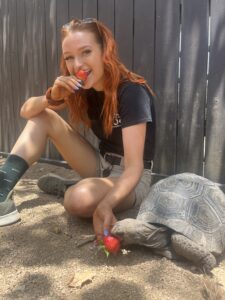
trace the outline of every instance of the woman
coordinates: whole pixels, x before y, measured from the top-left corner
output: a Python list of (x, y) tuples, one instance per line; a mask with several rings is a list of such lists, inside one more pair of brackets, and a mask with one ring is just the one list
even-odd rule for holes
[[(151, 91), (143, 78), (131, 72), (119, 61), (115, 42), (110, 31), (100, 22), (94, 19), (87, 19), (81, 20), (75, 19), (62, 27), (62, 48), (61, 69), (62, 75), (56, 78), (52, 88), (48, 89), (45, 96), (29, 98), (21, 108), (21, 116), (28, 120), (27, 124), (17, 141), (4, 165), (0, 170), (1, 193), (0, 197), (0, 225), (11, 224), (20, 218), (12, 200), (12, 189), (28, 167), (39, 159), (46, 145), (46, 141), (49, 137), (60, 153), (72, 168), (84, 178), (78, 183), (69, 187), (66, 191), (64, 197), (64, 207), (71, 214), (83, 217), (93, 217), (93, 224), (95, 233), (98, 239), (102, 237), (104, 230), (109, 230), (116, 221), (113, 211), (122, 211), (140, 203), (149, 190), (154, 146), (154, 132), (155, 122)], [(98, 152), (76, 131), (75, 126), (64, 121), (55, 111), (69, 107), (72, 124), (82, 122), (91, 128), (100, 140)]]

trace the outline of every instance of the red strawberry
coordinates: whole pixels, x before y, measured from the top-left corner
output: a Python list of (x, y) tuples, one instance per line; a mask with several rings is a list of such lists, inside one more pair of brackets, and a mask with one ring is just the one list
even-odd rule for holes
[(107, 235), (109, 236), (104, 236), (103, 238), (103, 242), (106, 250), (111, 253), (117, 253), (120, 249), (120, 243), (119, 239), (113, 236)]
[(76, 77), (81, 80), (83, 81), (87, 81), (86, 80), (88, 76), (88, 72), (87, 72), (83, 70), (79, 70), (76, 74)]

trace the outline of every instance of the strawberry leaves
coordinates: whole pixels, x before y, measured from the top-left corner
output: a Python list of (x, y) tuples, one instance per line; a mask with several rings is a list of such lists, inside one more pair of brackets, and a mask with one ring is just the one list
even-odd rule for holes
[(108, 259), (108, 256), (109, 258), (110, 252), (107, 250), (106, 250), (105, 246), (103, 242), (104, 241), (100, 241), (98, 245), (98, 251), (103, 251)]

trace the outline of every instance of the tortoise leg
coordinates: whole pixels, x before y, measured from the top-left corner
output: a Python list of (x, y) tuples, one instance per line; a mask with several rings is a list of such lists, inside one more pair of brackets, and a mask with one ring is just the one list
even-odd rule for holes
[(168, 247), (165, 247), (161, 249), (152, 249), (153, 253), (160, 256), (163, 256), (170, 260), (178, 260), (179, 258), (179, 257), (171, 246), (166, 246)]
[(171, 238), (171, 232), (167, 227), (159, 226), (154, 226), (153, 224), (142, 222), (140, 222), (136, 220), (136, 229), (139, 234), (139, 238), (136, 239), (136, 244), (151, 248), (152, 252), (157, 255), (163, 256), (171, 260), (179, 259), (176, 253), (170, 244)]
[(188, 238), (182, 235), (177, 233), (173, 233), (171, 237), (171, 240), (172, 246), (178, 255), (182, 256), (198, 265), (202, 268), (204, 272), (208, 272), (216, 266), (216, 260), (214, 256), (208, 251), (203, 247), (192, 241)]

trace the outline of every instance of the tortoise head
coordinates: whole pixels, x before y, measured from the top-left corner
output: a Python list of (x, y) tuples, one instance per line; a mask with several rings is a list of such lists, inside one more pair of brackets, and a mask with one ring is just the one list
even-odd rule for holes
[(153, 248), (157, 248), (162, 249), (167, 246), (170, 240), (170, 236), (168, 228), (154, 225), (141, 220), (127, 218), (121, 221), (116, 222), (112, 229), (111, 233), (119, 238), (120, 238), (122, 245), (130, 245), (135, 244)]
[(112, 229), (111, 233), (120, 239), (123, 245), (136, 244), (137, 236), (137, 225), (136, 227), (137, 220), (135, 219), (128, 218), (117, 222), (116, 222)]
[(155, 226), (140, 220), (128, 218), (123, 220), (122, 220), (115, 223), (114, 227), (112, 229), (112, 234), (120, 238), (121, 241), (123, 245), (129, 245), (134, 244), (145, 245), (150, 236), (151, 236), (156, 232), (156, 228)]

